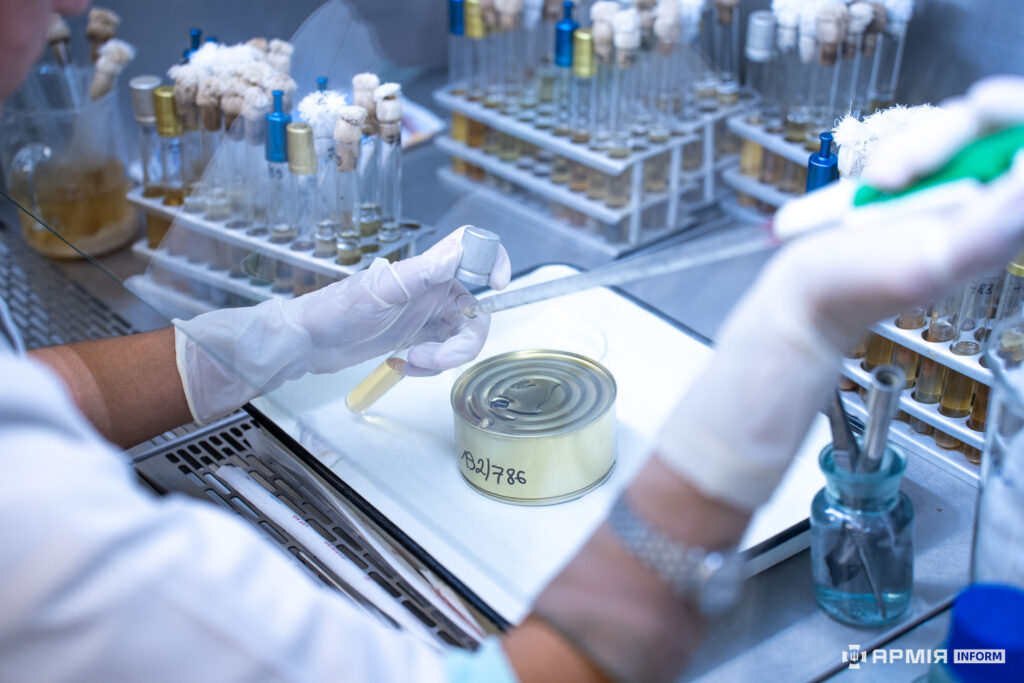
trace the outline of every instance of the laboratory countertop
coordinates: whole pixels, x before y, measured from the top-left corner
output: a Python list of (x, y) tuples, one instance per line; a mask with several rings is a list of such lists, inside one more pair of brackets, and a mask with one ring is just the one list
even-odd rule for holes
[[(944, 636), (944, 617), (932, 618), (929, 612), (967, 582), (976, 488), (919, 458), (909, 471), (904, 487), (917, 509), (914, 604), (903, 628), (889, 631), (855, 629), (830, 621), (814, 604), (807, 551), (798, 554), (753, 579), (748, 599), (739, 613), (714, 627), (685, 678), (722, 681), (760, 679), (773, 670), (784, 680), (810, 680), (838, 674), (842, 680), (891, 680), (894, 675), (907, 680), (923, 673), (926, 667), (892, 668), (874, 664), (856, 672), (842, 668), (842, 649), (853, 643), (865, 649), (899, 637), (917, 647), (934, 647)], [(436, 168), (448, 163), (448, 157), (430, 143), (412, 149), (404, 156), (403, 181), (405, 215), (438, 228), (434, 240), (460, 225), (471, 222), (498, 232), (510, 255), (514, 271), (522, 272), (547, 263), (563, 263), (587, 270), (609, 261), (609, 256), (537, 225), (525, 225), (470, 198), (460, 196), (437, 179)], [(711, 339), (727, 313), (755, 278), (770, 254), (759, 254), (641, 282), (623, 288), (646, 304)], [(59, 262), (59, 268), (142, 330), (160, 326), (160, 317), (120, 286), (119, 281), (144, 270), (145, 265), (126, 248), (98, 260), (102, 270), (86, 262)], [(428, 107), (435, 107), (429, 92), (441, 84), (443, 75), (431, 71), (405, 87), (406, 96)], [(0, 220), (17, 225), (15, 209), (7, 200), (0, 202)], [(708, 224), (698, 223), (692, 230), (669, 240), (675, 242), (709, 230)], [(714, 231), (744, 230), (737, 226), (713, 224)]]

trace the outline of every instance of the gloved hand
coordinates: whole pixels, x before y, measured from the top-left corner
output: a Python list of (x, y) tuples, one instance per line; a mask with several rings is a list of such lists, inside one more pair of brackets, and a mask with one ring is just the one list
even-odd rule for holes
[[(1024, 158), (1020, 153), (1012, 170), (985, 186), (976, 197), (949, 215), (922, 214), (896, 222), (865, 223), (854, 215), (835, 229), (802, 237), (781, 250), (729, 316), (719, 334), (717, 352), (664, 425), (652, 457), (624, 494), (641, 519), (673, 542), (715, 550), (737, 543), (750, 512), (767, 500), (783, 476), (838, 373), (840, 356), (869, 324), (912, 307), (986, 269), (1004, 264), (1024, 243)], [(676, 678), (699, 637), (700, 618), (691, 600), (679, 599), (657, 575), (628, 552), (606, 522), (544, 591), (535, 605), (536, 613), (616, 680), (668, 681)], [(1024, 123), (1024, 80), (1000, 84), (1019, 116), (1009, 120)], [(944, 163), (946, 158), (931, 157), (931, 166), (907, 164), (906, 180)], [(958, 101), (981, 117), (989, 97)], [(990, 84), (981, 84), (973, 93), (985, 93)]]
[[(432, 374), (470, 361), (482, 348), (490, 324), (488, 315), (469, 319), (459, 314), (455, 299), (468, 293), (454, 278), (462, 254), (460, 227), (422, 255), (391, 264), (379, 258), (369, 268), (322, 289), (292, 300), (271, 299), (253, 307), (213, 311), (186, 321), (174, 320), (177, 364), (191, 412), (198, 422), (208, 421), (233, 411), (249, 400), (307, 373), (331, 373), (415, 343), (409, 351), (407, 373), (413, 375)], [(511, 272), (507, 251), (500, 247), (489, 281), (490, 286), (500, 290), (509, 284)]]
[[(1012, 170), (985, 186), (981, 194), (954, 212), (940, 215), (924, 213), (896, 222), (862, 222), (853, 211), (839, 228), (805, 236), (784, 247), (731, 314), (720, 332), (717, 355), (677, 408), (658, 441), (658, 452), (667, 463), (708, 495), (749, 511), (766, 502), (784, 473), (837, 374), (841, 352), (849, 348), (870, 324), (919, 304), (965, 282), (969, 276), (1003, 264), (1024, 244), (1024, 158), (1019, 153)], [(946, 104), (974, 121), (971, 137), (993, 124), (1024, 123), (1024, 79), (1002, 78), (980, 82), (965, 97)], [(960, 148), (947, 147), (945, 158), (929, 154), (929, 166), (905, 162), (901, 176), (892, 173), (886, 161), (889, 180), (907, 182), (940, 166)], [(869, 162), (864, 176), (880, 177), (879, 163), (891, 157), (883, 143), (877, 158)], [(905, 158), (928, 145), (907, 146), (907, 138), (895, 140)], [(1000, 115), (991, 114), (997, 103)]]

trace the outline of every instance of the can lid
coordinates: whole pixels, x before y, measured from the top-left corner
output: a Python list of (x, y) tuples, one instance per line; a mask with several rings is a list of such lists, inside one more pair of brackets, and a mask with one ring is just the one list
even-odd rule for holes
[(749, 15), (745, 50), (745, 54), (748, 59), (755, 62), (766, 62), (771, 59), (773, 50), (775, 29), (775, 16), (770, 10), (756, 10)]
[(1013, 586), (990, 584), (972, 584), (963, 590), (954, 601), (947, 647), (947, 652), (970, 650), (1004, 650), (1005, 663), (995, 666), (977, 666), (979, 660), (958, 661), (951, 654), (946, 665), (960, 680), (970, 683), (977, 681), (1020, 681), (1021, 663), (1024, 659), (1024, 592)]
[(464, 29), (466, 37), (474, 40), (486, 38), (486, 31), (483, 18), (480, 0), (464, 0)]
[(174, 90), (172, 86), (159, 86), (153, 89), (153, 103), (155, 114), (158, 134), (162, 137), (176, 137), (182, 135), (182, 128), (177, 114), (174, 96)]
[(312, 175), (317, 173), (318, 167), (312, 126), (307, 123), (292, 123), (287, 125), (287, 148), (289, 168), (292, 173), (298, 175)]
[(513, 437), (542, 437), (569, 433), (586, 427), (605, 416), (614, 406), (617, 389), (611, 373), (601, 364), (578, 354), (552, 350), (523, 350), (497, 355), (477, 364), (462, 374), (453, 386), (451, 400), (456, 415), (471, 426), (495, 435)]
[(500, 239), (498, 235), (488, 230), (472, 226), (467, 226), (463, 233), (461, 241), (462, 252), (455, 277), (463, 283), (475, 285), (487, 285), (498, 254)]
[(573, 75), (579, 78), (593, 78), (596, 74), (596, 62), (594, 58), (594, 46), (592, 30), (588, 29), (579, 29), (574, 33)]
[(831, 148), (833, 137), (830, 131), (820, 134), (820, 151), (809, 156), (806, 191), (810, 192), (839, 179), (838, 156), (832, 153)]
[(463, 0), (449, 0), (449, 33), (460, 36), (465, 34), (464, 8), (464, 4)]
[(267, 130), (265, 145), (265, 157), (268, 162), (288, 162), (286, 128), (291, 122), (290, 114), (283, 112), (283, 91), (279, 90), (272, 91), (273, 103), (272, 111), (266, 114)]
[(141, 75), (131, 79), (129, 83), (132, 104), (136, 121), (141, 125), (156, 125), (156, 118), (154, 103), (153, 90), (160, 85), (161, 79), (154, 75)]
[(555, 35), (554, 60), (555, 64), (560, 67), (573, 67), (573, 34), (580, 25), (572, 18), (573, 1), (565, 0), (563, 4), (563, 17), (556, 25)]

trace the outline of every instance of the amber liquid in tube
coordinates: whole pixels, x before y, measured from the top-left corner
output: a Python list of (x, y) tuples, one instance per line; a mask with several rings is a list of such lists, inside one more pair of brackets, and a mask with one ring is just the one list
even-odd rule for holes
[(358, 413), (363, 413), (402, 379), (405, 375), (406, 360), (392, 357), (382, 363), (361, 382), (349, 392), (346, 398), (346, 404), (351, 411)]
[(589, 169), (585, 166), (577, 162), (570, 162), (570, 172), (569, 189), (574, 192), (582, 193), (587, 191), (588, 187), (588, 181)]
[(894, 347), (892, 363), (903, 371), (905, 375), (905, 384), (904, 389), (915, 386), (918, 363), (918, 355), (916, 352), (897, 344)]
[(623, 208), (629, 203), (630, 195), (631, 175), (631, 171), (628, 169), (618, 176), (613, 176), (609, 178), (607, 195), (605, 201), (606, 206), (613, 208)]
[(569, 183), (570, 179), (569, 161), (565, 157), (555, 156), (552, 162), (550, 178), (551, 182), (557, 184), (565, 184)]
[(587, 187), (586, 192), (589, 199), (602, 201), (606, 198), (609, 184), (609, 176), (599, 170), (590, 169), (588, 172)]
[(870, 371), (879, 366), (889, 364), (892, 359), (895, 345), (893, 341), (875, 334), (870, 334), (867, 345), (865, 358), (862, 364), (865, 370)]
[(987, 416), (989, 397), (989, 387), (978, 382), (970, 417), (967, 421), (967, 425), (970, 429), (984, 433), (987, 423)]

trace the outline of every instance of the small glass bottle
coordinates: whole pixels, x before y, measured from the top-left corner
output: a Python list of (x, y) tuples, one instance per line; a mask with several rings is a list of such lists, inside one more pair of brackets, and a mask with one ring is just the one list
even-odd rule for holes
[(363, 125), (367, 116), (364, 108), (356, 106), (348, 106), (341, 109), (334, 133), (337, 188), (337, 218), (338, 222), (337, 263), (341, 265), (355, 265), (362, 259), (360, 244), (360, 212), (358, 168)]
[(577, 87), (573, 77), (574, 47), (574, 34), (579, 25), (572, 17), (573, 2), (567, 0), (563, 5), (563, 18), (557, 23), (555, 32), (554, 61), (556, 69), (555, 92), (555, 119), (552, 134), (562, 137), (569, 136), (571, 132), (571, 121), (573, 92)]
[(465, 52), (468, 47), (465, 35), (464, 8), (464, 0), (448, 0), (449, 16), (448, 59), (448, 85), (450, 92), (454, 95), (464, 95), (467, 87), (465, 70), (468, 66)]
[(153, 93), (154, 89), (160, 85), (160, 78), (156, 76), (138, 76), (130, 80), (131, 98), (136, 122), (139, 126), (141, 167), (143, 176), (142, 193), (144, 197), (152, 198), (162, 196), (163, 190), (161, 183), (162, 173), (158, 135)]
[(483, 20), (480, 0), (464, 0), (464, 28), (466, 43), (466, 75), (467, 85), (465, 96), (470, 102), (478, 102), (483, 99), (487, 80), (487, 58), (486, 49), (488, 45), (486, 40), (486, 29)]
[(319, 201), (317, 184), (318, 178), (318, 163), (312, 126), (306, 123), (292, 123), (287, 126), (287, 141), (288, 164), (291, 176), (292, 192), (292, 214), (291, 225), (296, 229), (296, 236), (290, 248), (296, 251), (311, 251), (315, 248), (314, 237), (316, 230), (316, 212)]
[(381, 192), (381, 226), (377, 240), (382, 243), (394, 242), (401, 238), (402, 198), (401, 190), (402, 176), (402, 105), (400, 97), (400, 87), (394, 83), (386, 83), (377, 88), (375, 95), (381, 142), (379, 168), (379, 177)]
[(291, 116), (282, 111), (283, 91), (276, 90), (272, 92), (273, 102), (273, 110), (266, 115), (267, 132), (265, 146), (265, 156), (267, 163), (269, 183), (268, 214), (269, 240), (275, 243), (287, 243), (292, 241), (297, 234), (297, 230), (292, 222), (293, 216), (291, 201), (292, 190), (288, 162), (286, 129), (291, 122)]
[(900, 482), (906, 466), (906, 458), (902, 451), (890, 445), (885, 448), (879, 471), (854, 473), (838, 467), (830, 444), (819, 455), (819, 464), (826, 478), (826, 485), (813, 499), (811, 511), (811, 561), (816, 601), (823, 611), (837, 621), (858, 626), (876, 626), (891, 623), (899, 618), (909, 607), (913, 582), (913, 507), (908, 497), (900, 491)]

